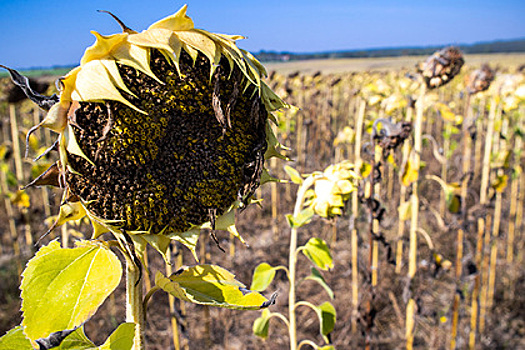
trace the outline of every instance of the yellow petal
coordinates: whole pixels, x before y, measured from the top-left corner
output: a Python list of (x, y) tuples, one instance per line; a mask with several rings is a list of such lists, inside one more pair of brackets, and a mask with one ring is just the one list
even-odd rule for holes
[(88, 161), (91, 165), (95, 166), (95, 164), (87, 157), (78, 144), (71, 125), (68, 124), (63, 133), (62, 138), (63, 142), (65, 149), (68, 153), (76, 155)]
[(118, 46), (125, 42), (128, 35), (128, 33), (124, 33), (116, 34), (108, 36), (104, 36), (95, 31), (90, 31), (96, 38), (96, 42), (91, 46), (87, 48), (81, 60), (81, 66), (91, 61), (101, 59), (108, 58), (114, 50), (118, 49)]
[(148, 30), (153, 29), (166, 29), (174, 31), (180, 31), (189, 30), (194, 28), (194, 24), (190, 17), (186, 16), (187, 6), (188, 5), (184, 5), (178, 12), (157, 22), (156, 22), (149, 27)]
[[(120, 102), (142, 113), (146, 114), (146, 113), (133, 105), (123, 97), (115, 86), (116, 78), (112, 77), (106, 66), (102, 61), (97, 60), (86, 63), (88, 64), (82, 66), (76, 77), (75, 88), (71, 95), (71, 99), (78, 101), (93, 101), (112, 100)], [(111, 61), (105, 60), (108, 66), (111, 67)]]
[(118, 63), (129, 66), (151, 77), (161, 83), (163, 82), (159, 78), (155, 76), (151, 69), (149, 65), (150, 57), (148, 49), (135, 45), (130, 44), (129, 42), (126, 42), (116, 48), (112, 54), (112, 56)]

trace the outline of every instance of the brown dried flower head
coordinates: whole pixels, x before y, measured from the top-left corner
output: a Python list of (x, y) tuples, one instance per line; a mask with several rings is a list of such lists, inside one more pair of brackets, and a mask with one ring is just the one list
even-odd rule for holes
[(417, 67), (419, 72), (423, 78), (428, 88), (433, 89), (444, 85), (451, 81), (460, 71), (464, 63), (463, 55), (459, 49), (455, 47), (448, 47), (436, 52), (432, 55), (424, 62), (419, 63)]
[(481, 68), (474, 71), (467, 77), (467, 90), (470, 95), (475, 94), (487, 90), (494, 79), (495, 75), (494, 71), (490, 67), (488, 64), (483, 64)]

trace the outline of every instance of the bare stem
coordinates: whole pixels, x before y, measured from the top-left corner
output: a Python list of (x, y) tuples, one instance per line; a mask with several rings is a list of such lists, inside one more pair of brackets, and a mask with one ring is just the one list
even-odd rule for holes
[(145, 326), (142, 291), (142, 285), (139, 280), (140, 274), (140, 267), (136, 265), (130, 257), (126, 254), (126, 322), (131, 322), (135, 324), (135, 335), (134, 339), (133, 350), (145, 350), (145, 342), (144, 338)]

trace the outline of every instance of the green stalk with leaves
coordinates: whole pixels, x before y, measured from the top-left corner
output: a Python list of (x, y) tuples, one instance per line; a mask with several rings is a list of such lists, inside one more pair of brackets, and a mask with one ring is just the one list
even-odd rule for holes
[[(259, 318), (254, 322), (253, 329), (254, 333), (263, 338), (268, 338), (269, 320), (274, 317), (281, 319), (288, 329), (290, 341), (290, 350), (297, 350), (306, 345), (325, 350), (332, 349), (329, 336), (334, 328), (336, 319), (336, 312), (331, 302), (325, 302), (320, 305), (315, 305), (307, 301), (296, 301), (296, 289), (300, 283), (310, 280), (319, 283), (333, 300), (333, 292), (327, 284), (318, 268), (325, 271), (333, 267), (333, 263), (329, 248), (325, 241), (319, 238), (310, 238), (306, 244), (298, 247), (298, 229), (309, 223), (316, 215), (327, 218), (331, 218), (342, 214), (344, 203), (355, 189), (353, 182), (357, 178), (357, 174), (353, 171), (353, 165), (347, 162), (343, 162), (328, 167), (324, 172), (315, 172), (303, 178), (296, 170), (288, 166), (284, 168), (294, 184), (299, 185), (293, 214), (286, 215), (291, 228), (288, 266), (277, 266), (273, 267), (266, 263), (262, 263), (256, 267), (250, 289), (257, 291), (265, 291), (273, 280), (276, 272), (281, 269), (286, 272), (289, 284), (288, 303), (288, 317), (280, 313), (264, 310)], [(309, 340), (298, 341), (296, 311), (299, 306), (307, 306), (318, 315), (320, 326), (320, 333), (327, 344), (322, 347)], [(297, 261), (301, 252), (315, 265), (311, 267), (311, 274), (300, 280), (296, 277)]]

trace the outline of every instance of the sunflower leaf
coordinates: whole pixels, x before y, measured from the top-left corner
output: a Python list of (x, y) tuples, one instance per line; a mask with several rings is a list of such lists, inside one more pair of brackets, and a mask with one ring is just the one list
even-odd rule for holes
[(317, 310), (318, 316), (320, 320), (320, 332), (327, 343), (330, 340), (326, 337), (334, 330), (336, 319), (336, 311), (333, 305), (329, 302), (325, 302), (318, 306)]
[(302, 250), (305, 256), (321, 269), (326, 270), (330, 269), (334, 267), (332, 258), (330, 252), (329, 248), (325, 241), (321, 239), (317, 238), (311, 238), (304, 246), (297, 248)]
[(334, 299), (334, 293), (330, 287), (329, 287), (324, 278), (321, 274), (315, 267), (311, 267), (311, 274), (304, 279), (307, 280), (311, 280), (316, 282), (324, 288), (332, 300)]
[(132, 349), (135, 332), (135, 323), (122, 323), (108, 338), (105, 343), (96, 349), (103, 350), (110, 350), (114, 349), (123, 350), (128, 350)]
[(183, 267), (168, 278), (158, 272), (155, 278), (155, 284), (162, 289), (172, 295), (182, 300), (198, 304), (222, 307), (226, 308), (244, 310), (255, 310), (267, 307), (273, 303), (273, 299), (269, 300), (256, 291), (249, 290), (241, 283), (234, 279), (234, 275), (219, 266), (203, 264), (189, 267)]
[(289, 166), (285, 166), (284, 169), (285, 171), (288, 175), (293, 183), (300, 185), (302, 184), (303, 180), (299, 172), (295, 169)]
[(268, 337), (269, 326), (269, 322), (271, 313), (268, 309), (264, 309), (261, 313), (260, 317), (259, 317), (254, 321), (252, 329), (253, 330), (253, 334), (264, 339)]
[(270, 285), (274, 278), (276, 272), (276, 268), (266, 263), (261, 263), (255, 268), (250, 289), (256, 291), (263, 291)]
[(22, 275), (21, 291), (24, 332), (29, 339), (34, 341), (48, 336), (54, 332), (74, 329), (91, 317), (102, 303), (117, 286), (122, 274), (122, 268), (117, 256), (110, 250), (103, 245), (92, 242), (82, 241), (75, 249), (62, 249), (58, 241), (53, 241), (48, 245), (41, 248), (34, 258), (29, 261)]
[(26, 337), (21, 326), (18, 326), (8, 331), (4, 336), (0, 337), (0, 349), (5, 350), (15, 349), (20, 350), (33, 350), (31, 343)]

